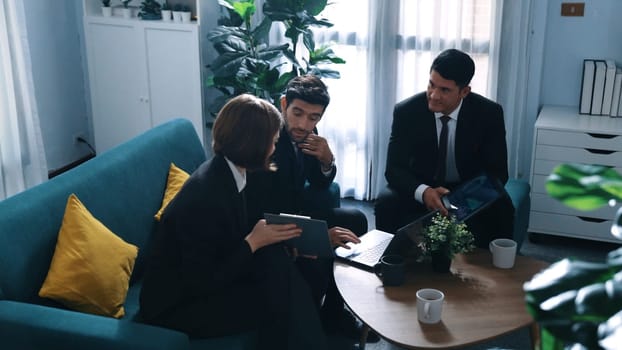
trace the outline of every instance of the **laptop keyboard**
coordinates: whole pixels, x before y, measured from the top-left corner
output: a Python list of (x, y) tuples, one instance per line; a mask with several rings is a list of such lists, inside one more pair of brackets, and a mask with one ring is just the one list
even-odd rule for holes
[(371, 266), (372, 266), (378, 262), (386, 249), (392, 238), (389, 237), (377, 243), (377, 245), (369, 247), (361, 252), (352, 259)]

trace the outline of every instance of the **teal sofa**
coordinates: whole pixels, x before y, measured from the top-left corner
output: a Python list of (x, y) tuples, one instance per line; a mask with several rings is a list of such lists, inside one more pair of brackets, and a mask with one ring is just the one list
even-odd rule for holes
[(505, 186), (505, 189), (513, 203), (515, 209), (514, 216), (514, 227), (513, 238), (517, 243), (517, 252), (520, 252), (523, 243), (528, 234), (527, 230), (528, 230), (530, 206), (530, 184), (525, 180), (513, 178), (515, 179), (509, 179)]
[[(156, 224), (153, 217), (161, 205), (171, 162), (190, 173), (206, 160), (205, 151), (191, 123), (186, 120), (178, 119), (157, 127), (48, 181), (0, 202), (0, 349), (117, 349), (168, 349), (252, 349), (254, 337), (250, 334), (202, 340), (189, 339), (184, 333), (140, 323), (137, 317), (142, 274), (144, 270), (149, 241)], [(130, 281), (130, 286), (125, 303), (125, 316), (120, 319), (98, 316), (69, 310), (37, 295), (46, 277), (54, 251), (67, 199), (74, 192), (93, 215), (124, 240), (139, 247), (139, 252)], [(339, 202), (339, 187), (334, 183), (329, 194), (323, 193), (334, 204)]]

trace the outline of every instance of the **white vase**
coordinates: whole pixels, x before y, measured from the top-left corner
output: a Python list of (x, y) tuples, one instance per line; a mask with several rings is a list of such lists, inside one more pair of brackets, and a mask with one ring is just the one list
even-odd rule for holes
[(172, 17), (172, 11), (170, 10), (161, 10), (162, 20), (166, 22), (170, 22)]
[(172, 13), (174, 22), (181, 22), (182, 20), (182, 12), (180, 11), (173, 11)]
[(122, 10), (123, 18), (124, 18), (128, 19), (132, 17), (132, 9), (128, 8), (123, 8)]
[(110, 7), (102, 7), (102, 15), (105, 17), (111, 17), (112, 15), (112, 8)]
[(181, 21), (184, 23), (190, 23), (191, 19), (191, 12), (182, 12), (181, 15)]

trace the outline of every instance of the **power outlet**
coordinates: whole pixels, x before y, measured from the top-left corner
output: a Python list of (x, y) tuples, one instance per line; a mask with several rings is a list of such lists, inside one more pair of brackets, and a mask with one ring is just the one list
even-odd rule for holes
[(580, 17), (584, 16), (585, 3), (583, 2), (574, 2), (570, 3), (562, 3), (561, 6), (561, 15), (564, 16), (573, 16)]

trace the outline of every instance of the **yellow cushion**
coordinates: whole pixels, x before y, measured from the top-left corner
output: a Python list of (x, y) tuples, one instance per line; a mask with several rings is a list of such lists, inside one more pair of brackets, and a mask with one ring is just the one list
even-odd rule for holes
[(179, 168), (173, 163), (171, 163), (167, 180), (167, 184), (164, 196), (161, 207), (154, 217), (158, 221), (169, 203), (175, 196), (180, 190), (189, 177), (190, 175), (183, 170)]
[(129, 286), (129, 281), (138, 251), (136, 246), (126, 243), (107, 228), (91, 214), (75, 195), (71, 194), (68, 199), (50, 268), (44, 283), (39, 292), (39, 296), (56, 300), (72, 310), (118, 318), (124, 317), (124, 304)]

